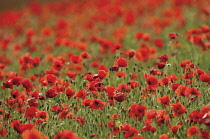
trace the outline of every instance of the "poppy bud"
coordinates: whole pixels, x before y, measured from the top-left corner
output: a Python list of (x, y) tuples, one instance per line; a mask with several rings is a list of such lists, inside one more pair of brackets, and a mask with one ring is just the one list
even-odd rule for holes
[(165, 64), (160, 62), (158, 64), (158, 69), (163, 69), (165, 66)]
[(121, 102), (125, 100), (125, 96), (124, 93), (120, 92), (118, 94), (117, 92), (114, 96), (114, 99), (118, 101), (119, 102)]

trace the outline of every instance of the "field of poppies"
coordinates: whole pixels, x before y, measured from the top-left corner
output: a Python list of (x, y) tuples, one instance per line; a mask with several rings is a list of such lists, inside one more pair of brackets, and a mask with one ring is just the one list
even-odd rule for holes
[(206, 0), (143, 0), (67, 0), (42, 3), (34, 1), (19, 9), (8, 10), (0, 13), (0, 134), (0, 138), (8, 139), (112, 139), (210, 139), (210, 28), (210, 2)]

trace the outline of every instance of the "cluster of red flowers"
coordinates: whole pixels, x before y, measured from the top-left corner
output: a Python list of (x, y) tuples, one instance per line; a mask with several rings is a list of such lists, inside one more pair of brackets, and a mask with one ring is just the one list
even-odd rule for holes
[[(189, 9), (195, 9), (199, 14), (194, 17), (202, 22), (200, 28), (189, 29), (185, 34), (186, 40), (193, 44), (200, 46), (203, 51), (210, 49), (210, 28), (207, 24), (207, 20), (210, 14), (209, 3), (203, 0), (172, 0), (167, 2), (163, 0), (153, 1), (127, 0), (94, 0), (68, 1), (64, 1), (41, 4), (36, 1), (31, 2), (20, 10), (8, 11), (0, 13), (0, 76), (1, 89), (0, 98), (0, 136), (5, 138), (42, 139), (80, 139), (79, 137), (87, 138), (120, 137), (138, 139), (144, 139), (151, 134), (160, 139), (184, 138), (195, 136), (204, 139), (210, 138), (209, 134), (210, 122), (210, 106), (208, 102), (210, 77), (205, 66), (198, 62), (199, 60), (191, 61), (192, 57), (182, 56), (178, 54), (189, 50), (184, 48), (187, 43), (183, 43), (185, 38), (177, 33), (167, 31), (172, 27), (177, 29), (188, 28), (188, 22), (185, 16)], [(197, 56), (197, 52), (193, 46), (192, 53)], [(168, 32), (167, 36), (164, 31)]]
[(208, 41), (210, 38), (210, 33), (209, 35), (210, 27), (206, 25), (202, 25), (201, 28), (197, 29), (198, 28), (188, 30), (187, 34), (186, 35), (186, 39), (190, 41), (192, 43), (201, 47), (203, 51), (204, 51), (210, 48), (210, 43)]

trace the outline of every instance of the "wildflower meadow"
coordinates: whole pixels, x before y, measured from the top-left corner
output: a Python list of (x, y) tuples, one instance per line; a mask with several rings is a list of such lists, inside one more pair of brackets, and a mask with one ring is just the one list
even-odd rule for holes
[(0, 138), (5, 139), (210, 139), (210, 6), (209, 0), (78, 0), (61, 0), (42, 3), (36, 0), (28, 3), (20, 8), (7, 10), (0, 13)]

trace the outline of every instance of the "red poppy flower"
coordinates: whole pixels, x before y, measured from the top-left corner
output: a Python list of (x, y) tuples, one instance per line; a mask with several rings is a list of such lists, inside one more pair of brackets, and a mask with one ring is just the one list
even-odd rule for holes
[(22, 78), (21, 83), (28, 93), (29, 92), (32, 90), (33, 86), (31, 82), (27, 79), (23, 79)]
[(70, 130), (64, 130), (66, 129), (62, 130), (58, 133), (56, 134), (58, 135), (54, 135), (56, 136), (52, 139), (63, 139), (61, 138), (70, 139), (78, 139), (77, 135), (73, 132)]
[(170, 122), (168, 121), (169, 119), (170, 118), (168, 113), (164, 110), (158, 110), (157, 113), (156, 117), (158, 126), (161, 126), (163, 124), (169, 124), (166, 122)]
[(179, 35), (174, 33), (169, 33), (168, 35), (170, 38), (170, 42), (172, 40), (176, 40), (177, 42), (178, 38)]
[(104, 65), (100, 65), (98, 68), (98, 70), (105, 70), (103, 71), (107, 72), (110, 70)]
[(56, 75), (56, 70), (53, 68), (52, 68), (48, 70), (45, 70), (46, 75), (47, 74), (51, 74)]
[[(91, 72), (88, 72), (84, 74), (83, 77), (85, 80), (90, 81), (94, 81), (95, 79), (94, 78), (95, 74), (94, 76)], [(98, 75), (97, 76), (98, 78)]]
[(25, 34), (29, 37), (35, 34), (35, 30), (32, 28), (28, 28), (25, 32)]
[(11, 79), (12, 84), (18, 86), (20, 85), (23, 78), (21, 77), (15, 77)]
[(178, 87), (175, 91), (176, 94), (180, 96), (182, 96), (189, 97), (191, 89), (190, 87), (186, 86), (180, 86), (182, 85), (178, 86)]
[(144, 137), (140, 136), (133, 136), (132, 139), (146, 139)]
[(197, 35), (196, 35), (192, 37), (193, 41), (193, 43), (203, 48), (202, 49), (204, 52), (206, 49), (205, 43), (203, 42), (203, 38), (201, 36)]
[(56, 113), (60, 113), (63, 109), (62, 107), (58, 105), (54, 105), (53, 107), (52, 105), (51, 111)]
[(4, 72), (2, 71), (0, 71), (0, 81), (4, 80)]
[(29, 76), (28, 79), (34, 82), (38, 79), (36, 75), (33, 74)]
[(98, 61), (92, 61), (91, 63), (92, 67), (97, 68), (98, 68), (99, 64)]
[(131, 25), (135, 23), (135, 17), (132, 11), (127, 11), (125, 14), (124, 18), (124, 22), (129, 25)]
[(114, 44), (113, 49), (112, 47), (112, 52), (116, 52), (116, 50), (118, 50), (124, 47), (120, 44)]
[(67, 88), (66, 91), (66, 96), (70, 98), (74, 96), (75, 92), (73, 89)]
[(147, 110), (145, 114), (145, 116), (149, 119), (155, 118), (157, 114), (155, 109), (149, 109), (151, 110)]
[(160, 62), (166, 63), (168, 60), (168, 55), (165, 54), (156, 58), (160, 60)]
[(197, 126), (192, 126), (188, 128), (187, 132), (187, 136), (190, 137), (194, 135), (199, 135), (200, 131), (199, 131)]
[(83, 68), (82, 64), (76, 64), (75, 63), (74, 68), (77, 73), (81, 73), (83, 69)]
[(39, 93), (39, 100), (44, 100), (45, 98), (43, 94)]
[(29, 56), (32, 54), (28, 53), (25, 53), (25, 55), (20, 57), (19, 56), (19, 60), (18, 58), (20, 64), (21, 64), (19, 68), (25, 70), (31, 67), (33, 67), (38, 66), (41, 60), (40, 57), (36, 57), (32, 58)]
[(152, 127), (151, 123), (145, 123), (145, 124), (141, 129), (142, 132), (152, 131), (153, 132), (158, 130), (153, 126)]
[(117, 134), (120, 133), (121, 130), (120, 129), (116, 124), (115, 121), (109, 121), (107, 125), (108, 125), (108, 127), (112, 129), (112, 132), (108, 134), (108, 136), (112, 136)]
[(142, 39), (143, 35), (143, 33), (141, 32), (137, 32), (134, 37), (137, 41), (138, 40)]
[(35, 58), (31, 58), (31, 65), (35, 67), (39, 66), (40, 62), (41, 62), (41, 58), (39, 57), (33, 57)]
[(22, 139), (40, 139), (38, 138), (45, 139), (49, 139), (49, 137), (42, 134), (42, 132), (34, 128), (33, 129), (27, 130), (25, 130), (22, 134)]
[(147, 107), (143, 105), (136, 105), (138, 106), (134, 107), (134, 114), (138, 116), (144, 116), (146, 112)]
[(210, 80), (210, 74), (201, 74), (200, 76), (200, 80), (203, 82), (208, 82), (209, 84)]
[(47, 27), (41, 29), (41, 34), (44, 36), (50, 36), (52, 33), (53, 32), (51, 28)]
[(115, 128), (116, 126), (115, 121), (109, 121), (107, 124), (109, 128)]
[(208, 139), (210, 137), (209, 132), (208, 130), (200, 130), (200, 133), (202, 137), (202, 139)]
[(20, 123), (20, 121), (16, 120), (15, 120), (9, 125), (14, 128), (14, 129), (18, 134), (22, 134), (25, 130), (31, 130), (34, 126), (34, 125), (30, 123), (24, 124)]
[(169, 78), (172, 83), (178, 79), (176, 75), (174, 74), (170, 74), (165, 76), (168, 78)]
[(133, 117), (137, 119), (137, 120), (141, 120), (144, 115), (145, 115), (147, 108), (147, 107), (143, 105), (139, 105), (138, 103), (136, 103), (132, 104), (129, 108), (129, 113), (130, 117)]
[(144, 76), (146, 80), (148, 87), (149, 90), (156, 90), (156, 89), (159, 85), (158, 78), (152, 75), (148, 74), (144, 74)]
[(51, 98), (53, 98), (57, 96), (58, 94), (56, 90), (57, 89), (51, 88), (47, 90), (46, 93), (46, 97)]
[(133, 80), (137, 80), (139, 78), (137, 73), (134, 72), (130, 74), (130, 79)]
[(201, 94), (197, 89), (193, 88), (191, 88), (190, 93), (192, 95), (196, 95), (194, 96), (200, 97), (201, 95)]
[(127, 67), (127, 63), (126, 59), (122, 58), (118, 58), (120, 59), (117, 59), (117, 65), (120, 67)]
[(130, 59), (134, 57), (135, 53), (136, 52), (132, 49), (128, 49), (124, 51), (123, 50), (123, 54)]
[(189, 78), (193, 77), (193, 73), (191, 72), (187, 73), (182, 74), (182, 79), (191, 79)]
[(162, 75), (164, 73), (162, 72), (158, 69), (153, 68), (150, 70), (150, 74), (153, 75)]
[(105, 91), (106, 91), (107, 94), (105, 95), (108, 96), (109, 99), (114, 97), (115, 87), (113, 86), (107, 86)]
[(175, 134), (181, 126), (182, 125), (175, 125), (171, 127), (171, 130), (173, 134)]
[[(135, 128), (131, 126), (130, 126), (128, 130), (125, 131), (124, 137), (127, 138), (133, 137), (134, 135), (138, 135), (139, 131)], [(123, 129), (123, 124), (122, 126), (122, 131)]]
[(103, 70), (99, 70), (98, 72), (98, 76), (102, 81), (107, 75), (108, 77), (108, 73), (107, 72)]
[(66, 29), (68, 26), (68, 22), (64, 19), (60, 19), (62, 20), (58, 20), (55, 25), (55, 28), (58, 30)]
[(160, 80), (160, 85), (165, 86), (163, 85), (167, 85), (171, 82), (169, 78), (165, 77)]
[(101, 100), (97, 99), (95, 99), (91, 101), (90, 106), (92, 109), (92, 110), (99, 109), (103, 109), (103, 107), (107, 104)]
[(82, 101), (82, 105), (85, 106), (90, 106), (92, 100), (90, 99), (85, 99)]
[(137, 60), (141, 61), (145, 61), (143, 62), (150, 60), (148, 59), (154, 58), (154, 57), (156, 53), (156, 49), (153, 47), (148, 46), (144, 46), (136, 50), (135, 55)]
[(180, 65), (183, 69), (188, 70), (188, 68), (194, 68), (196, 66), (188, 59), (185, 60), (181, 62), (180, 61)]
[(33, 106), (37, 108), (39, 104), (40, 103), (36, 102), (36, 100), (32, 98), (28, 99), (27, 101), (29, 105), (29, 106)]
[(210, 27), (206, 25), (201, 25), (201, 29), (203, 33), (208, 33), (210, 31)]
[(56, 71), (60, 71), (64, 66), (62, 61), (60, 60), (55, 59), (54, 61), (53, 59), (53, 65), (52, 66)]
[(81, 57), (77, 55), (73, 55), (72, 57), (71, 55), (70, 62), (76, 64), (77, 64), (82, 62), (82, 58)]
[(165, 109), (167, 105), (168, 106), (169, 106), (170, 100), (170, 96), (169, 95), (165, 95), (161, 97), (157, 97), (157, 101), (158, 103), (162, 103)]
[(116, 120), (122, 118), (116, 113), (114, 113), (111, 117), (110, 115), (110, 119), (115, 119)]
[(198, 68), (197, 70), (196, 68), (196, 74), (200, 76), (200, 75), (205, 74), (206, 74), (205, 71), (202, 70)]
[(36, 117), (37, 110), (36, 107), (32, 106), (27, 108), (25, 113), (25, 117), (29, 119), (27, 120), (30, 120), (34, 117)]
[(49, 119), (49, 114), (45, 111), (37, 111), (36, 116), (38, 118), (40, 118), (46, 121)]
[(151, 38), (150, 34), (146, 33), (143, 33), (142, 39), (145, 41), (149, 41)]
[(87, 94), (87, 92), (83, 89), (82, 89), (78, 91), (75, 96), (76, 97), (80, 98), (84, 100), (86, 98)]
[(120, 83), (116, 89), (116, 91), (125, 93), (129, 93), (131, 91), (131, 87), (126, 83)]
[(0, 136), (4, 137), (7, 133), (7, 130), (1, 126), (0, 127)]
[(36, 119), (35, 124), (36, 125), (40, 125), (46, 122), (45, 121), (44, 119)]
[(163, 48), (164, 47), (164, 43), (162, 39), (158, 38), (156, 39), (154, 39), (154, 41), (155, 45), (159, 48)]
[(46, 74), (46, 79), (48, 84), (53, 85), (54, 85), (57, 80), (57, 77), (56, 76), (52, 74), (48, 74), (47, 76)]
[(121, 78), (125, 78), (126, 77), (126, 73), (122, 71), (118, 71), (114, 74), (118, 77)]
[(19, 98), (17, 97), (21, 94), (18, 90), (14, 90), (10, 92), (10, 96), (14, 98)]
[(180, 85), (180, 83), (174, 83), (170, 84), (172, 85), (172, 90), (175, 91)]
[(178, 116), (180, 116), (186, 112), (186, 107), (182, 104), (180, 102), (176, 102), (176, 104), (171, 104), (171, 105), (173, 108), (174, 112), (174, 116), (180, 117)]
[(58, 57), (54, 58), (54, 60), (58, 60), (62, 62), (62, 64), (65, 64), (66, 60), (67, 59), (63, 56), (56, 56)]
[(203, 113), (208, 113), (210, 110), (210, 105), (204, 105), (202, 108), (202, 113), (205, 114)]
[(104, 91), (104, 83), (96, 81), (94, 81), (90, 83), (89, 90), (92, 91), (100, 91), (98, 92)]
[(90, 54), (87, 52), (83, 52), (80, 54), (81, 58), (86, 59), (90, 59)]
[(70, 78), (74, 80), (75, 80), (75, 78), (77, 74), (78, 73), (76, 73), (72, 71), (68, 71), (67, 73), (66, 71), (66, 75)]
[(80, 118), (79, 116), (74, 119), (77, 120), (83, 127), (86, 121), (87, 120), (84, 120), (81, 116)]
[(202, 115), (200, 111), (198, 110), (194, 110), (196, 111), (191, 112), (188, 117), (189, 117), (190, 120), (194, 122), (198, 122), (202, 117)]
[(201, 122), (207, 126), (208, 128), (210, 125), (210, 105), (206, 105), (202, 107), (202, 115)]
[(166, 134), (161, 134), (163, 135), (159, 135), (158, 139), (169, 139), (168, 135)]
[(137, 81), (129, 81), (128, 84), (132, 87), (130, 88), (134, 89), (140, 86), (140, 83)]
[(58, 114), (58, 119), (69, 118), (67, 119), (72, 119), (73, 117), (73, 113), (69, 112), (69, 110), (68, 109), (64, 109), (63, 111)]
[(7, 80), (7, 81), (3, 83), (2, 90), (5, 90), (3, 89), (8, 88), (13, 89), (13, 85), (12, 80)]

